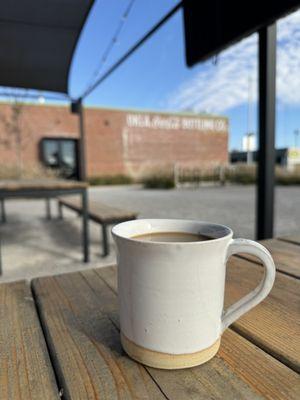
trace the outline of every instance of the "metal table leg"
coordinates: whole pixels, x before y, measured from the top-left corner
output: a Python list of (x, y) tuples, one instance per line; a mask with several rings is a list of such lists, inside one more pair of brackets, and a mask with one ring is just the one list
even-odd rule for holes
[(1, 241), (1, 233), (0, 235), (0, 277), (2, 274), (2, 256)]
[(62, 207), (63, 209), (62, 203), (58, 200), (57, 199), (58, 213), (58, 219), (62, 220), (63, 218), (63, 211)]
[(46, 198), (45, 201), (46, 199), (46, 218), (49, 220), (51, 220), (51, 207), (50, 198)]
[(107, 234), (107, 225), (103, 224), (101, 225), (102, 229), (102, 235), (103, 253), (103, 257), (107, 256), (109, 253), (109, 244)]
[(89, 239), (88, 218), (88, 198), (87, 189), (83, 189), (82, 194), (82, 230), (83, 250), (83, 256), (84, 262), (89, 262)]
[(5, 206), (5, 202), (4, 198), (1, 198), (0, 203), (1, 201), (1, 222), (4, 223), (6, 222), (6, 217)]

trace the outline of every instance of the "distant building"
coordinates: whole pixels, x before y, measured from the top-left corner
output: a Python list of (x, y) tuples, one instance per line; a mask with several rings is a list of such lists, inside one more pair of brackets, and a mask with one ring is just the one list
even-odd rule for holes
[[(284, 148), (280, 149), (276, 149), (275, 156), (275, 160), (276, 164), (287, 168), (292, 169), (297, 166), (300, 166), (300, 148)], [(230, 162), (234, 164), (235, 163), (247, 163), (248, 158), (250, 153), (251, 158), (253, 162), (257, 162), (258, 151), (246, 152), (248, 151), (232, 151), (230, 154)]]
[[(109, 109), (93, 107), (86, 107), (84, 111), (85, 115), (86, 147), (86, 167), (88, 177), (115, 175), (121, 174), (138, 177), (148, 174), (153, 170), (173, 168), (175, 163), (192, 165), (198, 167), (208, 167), (228, 163), (228, 119), (220, 116), (185, 114)], [(12, 104), (2, 103), (0, 107), (0, 165), (8, 166), (17, 164), (21, 159), (22, 169), (41, 165), (58, 170), (62, 176), (73, 178), (78, 177), (78, 144), (79, 138), (78, 123), (78, 116), (71, 113), (68, 106), (37, 104), (25, 104), (21, 106), (19, 112), (14, 111)], [(16, 125), (20, 131), (16, 134)]]

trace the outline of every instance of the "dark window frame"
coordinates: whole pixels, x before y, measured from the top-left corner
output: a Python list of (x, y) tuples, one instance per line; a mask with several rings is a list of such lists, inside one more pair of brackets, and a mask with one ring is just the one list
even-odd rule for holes
[(56, 143), (58, 143), (58, 149), (59, 155), (58, 159), (59, 163), (57, 169), (61, 169), (64, 165), (61, 165), (62, 151), (62, 143), (68, 141), (66, 142), (70, 142), (74, 143), (75, 147), (75, 176), (71, 178), (74, 179), (79, 180), (79, 140), (78, 138), (70, 137), (50, 137), (46, 136), (46, 137), (41, 138), (39, 145), (39, 155), (40, 161), (43, 165), (44, 166), (48, 168), (52, 168), (49, 164), (46, 159), (45, 144), (46, 141), (50, 141)]

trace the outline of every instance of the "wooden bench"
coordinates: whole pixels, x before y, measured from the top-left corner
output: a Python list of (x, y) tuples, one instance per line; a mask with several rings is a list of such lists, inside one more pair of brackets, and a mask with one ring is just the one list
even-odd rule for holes
[[(107, 256), (109, 253), (109, 242), (107, 232), (107, 226), (130, 220), (136, 219), (137, 213), (130, 211), (109, 206), (100, 202), (91, 200), (93, 201), (89, 201), (89, 208), (88, 215), (91, 220), (95, 222), (100, 224), (102, 228), (103, 250), (103, 256)], [(76, 212), (80, 215), (82, 212), (82, 208), (80, 200), (74, 197), (58, 197), (58, 208), (59, 218), (63, 219), (63, 214), (62, 210), (63, 206), (68, 208)]]
[(50, 199), (69, 195), (73, 196), (78, 194), (81, 198), (82, 208), (82, 238), (83, 258), (84, 262), (89, 262), (89, 244), (88, 227), (87, 204), (87, 192), (88, 184), (84, 182), (61, 180), (50, 180), (46, 179), (42, 180), (38, 180), (0, 180), (0, 222), (5, 223), (6, 221), (5, 206), (5, 199), (12, 199), (20, 198), (25, 199), (46, 199), (46, 204), (47, 218), (51, 219)]

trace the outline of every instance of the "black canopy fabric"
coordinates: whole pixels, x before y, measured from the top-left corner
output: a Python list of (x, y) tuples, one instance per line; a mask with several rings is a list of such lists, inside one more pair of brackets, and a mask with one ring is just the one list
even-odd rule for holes
[(68, 77), (73, 54), (82, 28), (92, 5), (94, 0), (0, 0), (0, 85), (3, 86), (52, 91), (66, 93), (68, 92)]
[(272, 1), (252, 0), (209, 0), (203, 1), (187, 0), (183, 0), (185, 29), (186, 55), (186, 60), (189, 67), (216, 54), (237, 41), (247, 36), (265, 26), (271, 24), (276, 20), (293, 11), (300, 7), (300, 0), (280, 0)]

